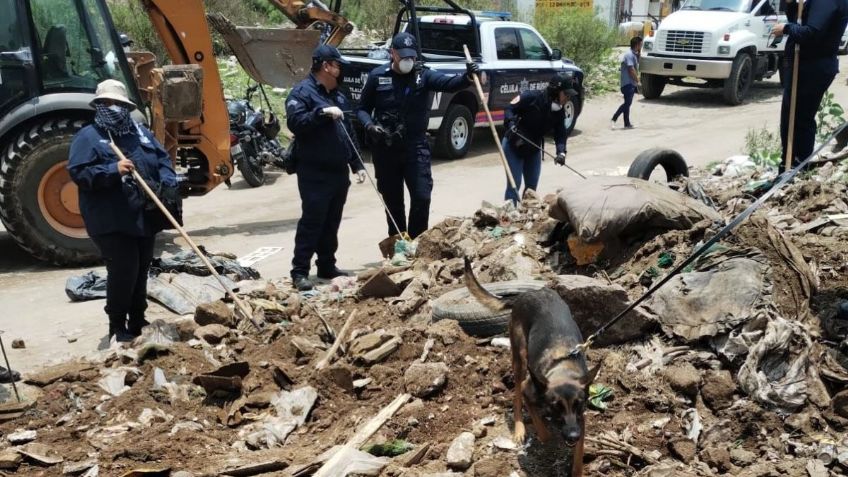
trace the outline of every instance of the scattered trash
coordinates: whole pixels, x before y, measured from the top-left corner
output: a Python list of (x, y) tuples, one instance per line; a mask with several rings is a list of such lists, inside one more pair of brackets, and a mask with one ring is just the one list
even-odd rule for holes
[(24, 340), (20, 339), (14, 339), (11, 344), (11, 348), (14, 349), (25, 349), (26, 347)]
[(261, 247), (256, 250), (244, 256), (237, 259), (238, 264), (243, 267), (250, 267), (262, 260), (270, 257), (281, 251), (283, 247)]
[(7, 438), (10, 443), (14, 445), (18, 445), (23, 444), (36, 440), (37, 436), (37, 430), (22, 430), (8, 435), (7, 434)]
[(613, 398), (613, 390), (606, 386), (599, 384), (591, 384), (589, 388), (589, 403), (591, 407), (597, 410), (603, 411), (607, 409), (607, 402)]
[(106, 298), (106, 276), (96, 271), (90, 271), (81, 276), (71, 276), (66, 281), (65, 290), (66, 294), (72, 302), (78, 302)]
[(64, 459), (55, 452), (47, 445), (36, 443), (29, 443), (17, 449), (20, 454), (40, 465), (50, 466), (62, 463)]
[(384, 443), (367, 446), (362, 449), (366, 452), (377, 457), (396, 457), (408, 452), (414, 448), (413, 444), (401, 439), (396, 439)]

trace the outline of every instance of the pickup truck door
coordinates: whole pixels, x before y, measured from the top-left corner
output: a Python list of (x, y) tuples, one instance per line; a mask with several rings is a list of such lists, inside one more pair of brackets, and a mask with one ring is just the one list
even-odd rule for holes
[[(497, 60), (494, 65), (493, 73), (490, 80), (492, 85), (489, 100), (489, 106), (494, 111), (503, 111), (514, 97), (521, 92), (532, 89), (541, 89), (545, 87), (553, 71), (551, 60), (545, 58), (539, 59), (527, 57), (527, 53), (523, 46), (523, 36), (528, 33), (533, 34), (532, 30), (509, 25), (495, 28), (494, 32)], [(536, 50), (536, 45), (529, 41), (531, 45), (531, 56), (540, 56)]]

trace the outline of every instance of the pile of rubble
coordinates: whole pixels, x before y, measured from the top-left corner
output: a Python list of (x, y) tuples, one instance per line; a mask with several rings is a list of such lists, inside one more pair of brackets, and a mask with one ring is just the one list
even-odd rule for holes
[[(573, 213), (574, 201), (565, 196), (526, 199), (519, 207), (484, 205), (472, 218), (447, 218), (417, 240), (414, 248), (399, 247), (383, 268), (363, 271), (357, 279), (339, 278), (313, 292), (297, 294), (288, 281), (249, 279), (235, 284), (262, 321), (260, 330), (233, 312), (233, 304), (217, 301), (198, 306), (193, 316), (154, 322), (130, 348), (116, 348), (23, 377), (32, 402), (24, 414), (1, 425), (0, 470), (17, 475), (159, 475), (474, 476), (483, 477), (564, 475), (570, 455), (560, 439), (541, 445), (532, 432), (526, 446), (511, 442), (511, 375), (508, 340), (495, 336), (472, 336), (462, 314), (434, 321), (444, 293), (462, 288), (463, 256), (473, 257), (480, 281), (552, 287), (566, 299), (585, 336), (621, 310), (681, 261), (754, 197), (739, 192), (758, 172), (753, 169), (745, 175), (708, 178), (684, 188), (695, 198), (673, 201), (687, 206), (644, 227), (626, 223), (613, 234), (589, 228)], [(702, 476), (822, 476), (848, 469), (848, 445), (842, 434), (848, 421), (848, 342), (843, 341), (848, 324), (834, 317), (835, 303), (845, 288), (846, 247), (838, 241), (837, 197), (820, 197), (828, 191), (844, 195), (844, 182), (818, 180), (814, 176), (793, 182), (783, 194), (604, 335), (588, 355), (590, 363), (602, 362), (594, 408), (587, 412), (586, 461), (589, 475)], [(719, 208), (691, 204), (707, 198)], [(827, 224), (803, 226), (829, 217)], [(780, 217), (791, 213), (798, 224)], [(595, 231), (604, 240), (589, 240)]]

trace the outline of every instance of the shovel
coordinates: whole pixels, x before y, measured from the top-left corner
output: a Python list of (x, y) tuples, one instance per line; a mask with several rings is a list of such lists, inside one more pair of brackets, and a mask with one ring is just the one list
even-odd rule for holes
[[(249, 306), (235, 294), (218, 273), (205, 255), (171, 214), (141, 176), (136, 169), (132, 169), (132, 176), (163, 214), (186, 241), (227, 293), (233, 300), (236, 306), (236, 314), (250, 321), (257, 330), (261, 330), (260, 322), (255, 318)], [(126, 157), (113, 141), (110, 141), (110, 146), (117, 156), (121, 159), (127, 159)], [(260, 309), (258, 312), (262, 313)]]

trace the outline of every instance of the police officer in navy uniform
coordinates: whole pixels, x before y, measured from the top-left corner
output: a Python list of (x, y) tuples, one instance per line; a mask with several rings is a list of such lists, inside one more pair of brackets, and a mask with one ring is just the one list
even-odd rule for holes
[[(570, 98), (576, 98), (578, 94), (574, 88), (572, 78), (563, 74), (555, 74), (545, 90), (532, 90), (523, 92), (514, 98), (506, 109), (504, 121), (507, 131), (502, 141), (502, 145), (510, 170), (518, 188), (525, 182), (525, 189), (536, 190), (541, 174), (542, 153), (540, 148), (544, 148), (544, 134), (553, 129), (557, 155), (554, 162), (559, 165), (565, 165), (567, 133), (563, 107)], [(519, 201), (518, 191), (513, 189), (508, 182), (504, 198), (515, 203)]]
[[(391, 214), (396, 219), (401, 230), (396, 230), (391, 220), (387, 217), (389, 236), (407, 231), (412, 239), (427, 230), (433, 181), (431, 171), (431, 153), (426, 137), (429, 105), (428, 93), (432, 91), (456, 92), (466, 88), (472, 83), (471, 75), (478, 71), (478, 66), (472, 62), (466, 63), (466, 74), (450, 75), (436, 72), (416, 65), (417, 52), (415, 36), (401, 31), (394, 37), (391, 44), (391, 62), (371, 70), (363, 89), (358, 112), (358, 116), (372, 141), (373, 149), (373, 159), (378, 187)], [(404, 199), (404, 182), (409, 190), (411, 200), (408, 226), (406, 219)]]
[(785, 48), (784, 92), (781, 110), (781, 122), (780, 126), (783, 151), (783, 160), (780, 168), (785, 167), (787, 149), (791, 88), (795, 50), (795, 44), (800, 46), (795, 125), (795, 132), (792, 163), (796, 165), (811, 155), (814, 149), (816, 133), (816, 124), (815, 117), (823, 96), (838, 73), (838, 63), (837, 54), (841, 37), (848, 23), (848, 0), (805, 0), (804, 5), (802, 22), (798, 23), (798, 3), (794, 0), (789, 0), (785, 8), (789, 23), (774, 25), (773, 32), (777, 37), (788, 36)]
[(349, 176), (351, 170), (357, 175), (357, 183), (363, 183), (366, 177), (364, 167), (357, 159), (350, 134), (351, 124), (344, 112), (350, 112), (351, 104), (338, 90), (342, 64), (347, 64), (335, 47), (322, 45), (313, 50), (311, 74), (292, 89), (286, 101), (287, 125), (295, 136), (294, 153), (298, 186), (302, 204), (302, 214), (297, 226), (291, 274), (295, 287), (303, 292), (314, 287), (309, 278), (312, 257), (317, 254), (317, 276), (323, 280), (347, 275), (337, 268), (335, 254), (338, 247), (338, 231), (350, 183)]
[[(109, 319), (109, 337), (119, 342), (128, 342), (140, 335), (143, 327), (149, 324), (145, 319), (147, 282), (148, 273), (154, 252), (155, 236), (161, 229), (134, 199), (129, 182), (134, 170), (151, 183), (176, 191), (177, 179), (170, 156), (149, 130), (135, 122), (131, 117), (131, 111), (137, 107), (128, 97), (125, 85), (117, 80), (108, 79), (100, 83), (91, 104), (95, 110), (94, 122), (80, 130), (72, 140), (67, 168), (70, 176), (79, 189), (79, 207), (88, 233), (106, 262), (107, 286), (105, 311)], [(120, 159), (109, 145), (113, 141), (127, 158)]]

